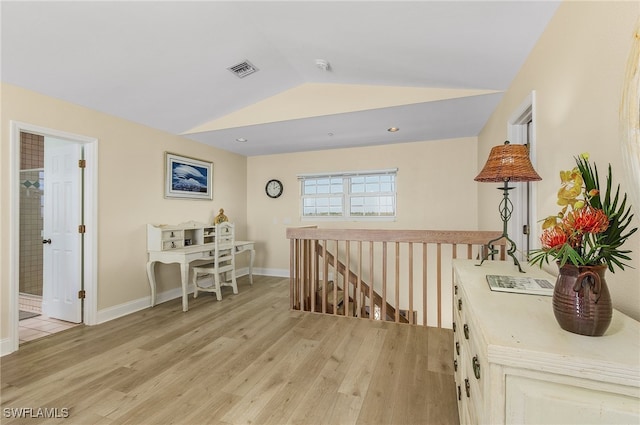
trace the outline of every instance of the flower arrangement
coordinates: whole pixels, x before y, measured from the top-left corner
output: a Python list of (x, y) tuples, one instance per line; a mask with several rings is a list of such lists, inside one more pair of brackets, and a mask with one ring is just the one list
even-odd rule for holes
[(545, 219), (542, 226), (543, 230), (541, 237), (542, 248), (532, 251), (529, 262), (541, 266), (551, 258), (558, 262), (561, 267), (568, 263), (578, 266), (594, 266), (606, 264), (609, 270), (614, 272), (614, 266), (624, 270), (624, 261), (631, 260), (628, 255), (631, 251), (622, 249), (622, 245), (638, 228), (629, 228), (633, 217), (631, 207), (627, 205), (627, 195), (620, 196), (620, 185), (612, 192), (612, 170), (609, 164), (604, 195), (601, 190), (597, 166), (589, 162), (589, 155), (585, 153), (576, 158), (576, 167), (569, 171), (560, 171), (561, 186), (558, 192), (558, 203), (562, 208), (558, 214)]

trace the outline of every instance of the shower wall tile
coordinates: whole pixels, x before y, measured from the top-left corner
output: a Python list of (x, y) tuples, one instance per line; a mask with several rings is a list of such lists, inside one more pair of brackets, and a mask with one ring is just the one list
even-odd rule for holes
[(37, 313), (42, 313), (42, 296), (35, 296), (27, 294), (21, 293), (19, 296), (19, 309), (25, 311)]
[(21, 169), (36, 169), (44, 167), (44, 136), (21, 132)]
[(43, 200), (44, 166), (44, 137), (26, 133), (21, 133), (21, 169), (26, 171), (20, 171), (20, 255), (19, 278), (19, 292), (26, 294), (42, 296), (43, 256), (42, 232), (43, 226), (43, 209), (42, 204)]

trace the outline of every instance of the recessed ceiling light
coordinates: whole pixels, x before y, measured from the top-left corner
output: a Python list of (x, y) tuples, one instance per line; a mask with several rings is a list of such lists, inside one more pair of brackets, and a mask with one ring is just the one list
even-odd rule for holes
[(240, 137), (242, 138), (238, 138), (234, 139), (238, 142), (242, 142), (241, 143), (247, 142), (247, 139)]
[(316, 59), (315, 63), (318, 68), (324, 71), (329, 71), (331, 70), (331, 66), (328, 61), (327, 61), (323, 59)]
[(391, 127), (386, 130), (390, 132), (395, 132), (399, 131), (399, 128), (395, 127)]

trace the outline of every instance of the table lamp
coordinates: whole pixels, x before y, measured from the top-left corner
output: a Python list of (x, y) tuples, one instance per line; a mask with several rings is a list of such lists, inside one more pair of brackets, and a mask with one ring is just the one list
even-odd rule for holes
[(503, 191), (503, 198), (499, 206), (499, 210), (503, 223), (503, 231), (501, 236), (492, 240), (487, 243), (487, 251), (479, 266), (490, 256), (497, 254), (498, 250), (491, 245), (504, 237), (509, 246), (507, 253), (512, 257), (520, 272), (523, 272), (519, 262), (515, 255), (516, 247), (515, 242), (508, 237), (507, 226), (513, 210), (513, 204), (509, 199), (509, 190), (514, 188), (508, 186), (509, 182), (519, 182), (538, 181), (542, 179), (534, 169), (529, 158), (529, 153), (526, 145), (514, 144), (507, 141), (502, 145), (496, 146), (491, 149), (489, 157), (481, 172), (473, 180), (480, 182), (502, 182), (504, 186), (497, 188)]

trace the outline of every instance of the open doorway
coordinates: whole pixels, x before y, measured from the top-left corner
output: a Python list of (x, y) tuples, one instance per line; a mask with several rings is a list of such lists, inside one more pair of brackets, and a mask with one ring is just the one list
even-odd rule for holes
[[(20, 330), (32, 314), (39, 314), (44, 332), (32, 332), (44, 336), (54, 330), (62, 330), (76, 323), (96, 324), (97, 310), (97, 139), (90, 138), (17, 122), (11, 122), (11, 174), (10, 297), (9, 313), (11, 324), (8, 344), (2, 346), (2, 355), (17, 350), (20, 342), (27, 340)], [(72, 174), (81, 176), (69, 179), (69, 171), (73, 169)], [(71, 311), (67, 302), (74, 304)], [(84, 296), (84, 310), (81, 300)]]

